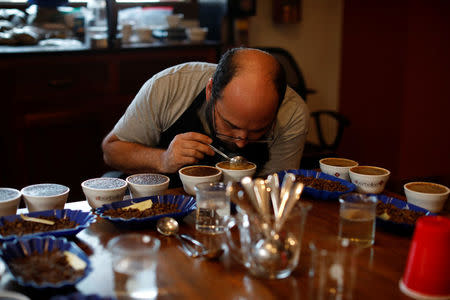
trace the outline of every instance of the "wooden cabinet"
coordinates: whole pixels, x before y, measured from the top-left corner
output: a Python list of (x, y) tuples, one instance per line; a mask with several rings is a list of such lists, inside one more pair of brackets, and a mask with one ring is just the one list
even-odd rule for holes
[(128, 106), (143, 83), (156, 73), (169, 66), (188, 61), (198, 61), (217, 62), (219, 51), (218, 43), (213, 44), (166, 46), (161, 45), (149, 48), (112, 50), (47, 53), (37, 53), (0, 55), (1, 108), (0, 119), (0, 158), (1, 164), (0, 185), (19, 189), (30, 184), (49, 182), (64, 184), (70, 187), (69, 201), (76, 201), (84, 198), (80, 185), (83, 180), (101, 176), (107, 169), (103, 162), (101, 144), (103, 137), (109, 132)]

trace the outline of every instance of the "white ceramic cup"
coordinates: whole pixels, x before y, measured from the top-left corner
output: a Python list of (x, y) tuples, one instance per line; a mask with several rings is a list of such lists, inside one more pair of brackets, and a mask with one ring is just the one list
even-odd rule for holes
[(100, 178), (96, 178), (85, 180), (81, 185), (84, 193), (89, 204), (93, 208), (97, 208), (102, 206), (102, 205), (123, 200), (127, 187), (127, 183), (125, 180), (118, 178), (111, 178), (104, 177)]
[(168, 188), (170, 180), (169, 177), (159, 174), (144, 173), (140, 174), (129, 175), (126, 179), (132, 198), (137, 198), (163, 194), (162, 193)]
[(390, 171), (386, 169), (378, 167), (372, 166), (356, 166), (349, 169), (349, 175), (352, 183), (356, 185), (356, 191), (360, 193), (373, 193), (377, 194), (383, 191), (388, 180), (390, 176)]
[(324, 158), (319, 160), (320, 168), (323, 173), (331, 175), (344, 180), (350, 181), (349, 170), (351, 167), (358, 166), (358, 162), (349, 159), (341, 158), (336, 158)]
[(253, 163), (248, 162), (248, 167), (242, 169), (230, 168), (230, 163), (226, 161), (222, 162), (220, 162), (215, 165), (216, 167), (217, 168), (221, 170), (223, 174), (223, 182), (227, 183), (231, 181), (234, 182), (240, 182), (241, 179), (247, 176), (252, 177), (256, 171), (256, 165)]
[(50, 183), (44, 183), (38, 184), (31, 185), (24, 187), (21, 191), (24, 201), (27, 207), (30, 212), (47, 210), (56, 209), (63, 209), (67, 200), (70, 189), (66, 186), (58, 184)]
[(18, 206), (19, 206), (22, 195), (20, 191), (16, 189), (10, 188), (0, 188), (0, 216), (2, 216), (15, 215), (17, 211)]
[(450, 190), (449, 188), (443, 185), (433, 183), (429, 182), (409, 182), (404, 185), (404, 191), (408, 202), (417, 206), (422, 207), (434, 213), (440, 212), (443, 208), (445, 203), (449, 196)]
[[(178, 171), (181, 180), (183, 185), (184, 190), (191, 195), (196, 195), (194, 188), (196, 184), (206, 182), (219, 182), (221, 179), (223, 174), (221, 170), (215, 167), (198, 165), (193, 165), (195, 166), (190, 166), (184, 167)], [(204, 168), (208, 170), (207, 174), (200, 172), (195, 172)]]

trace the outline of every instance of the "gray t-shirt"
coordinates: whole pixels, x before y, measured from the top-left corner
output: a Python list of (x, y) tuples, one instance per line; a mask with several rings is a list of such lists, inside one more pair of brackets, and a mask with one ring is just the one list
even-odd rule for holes
[[(152, 147), (158, 147), (161, 133), (168, 129), (184, 112), (192, 103), (196, 97), (206, 86), (208, 81), (213, 75), (216, 68), (215, 64), (196, 62), (192, 62), (174, 66), (155, 75), (144, 84), (124, 114), (115, 126), (113, 132), (120, 140), (133, 142)], [(306, 138), (309, 128), (309, 111), (305, 103), (289, 86), (286, 91), (285, 97), (279, 110), (273, 131), (274, 141), (269, 144), (270, 159), (261, 169), (258, 176), (264, 176), (282, 170), (298, 168), (303, 151)], [(200, 114), (201, 121), (205, 123), (205, 117)], [(206, 132), (210, 130), (205, 127)]]

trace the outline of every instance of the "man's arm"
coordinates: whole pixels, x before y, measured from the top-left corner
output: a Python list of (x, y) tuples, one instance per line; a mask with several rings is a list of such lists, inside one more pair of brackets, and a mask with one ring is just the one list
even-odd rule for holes
[(135, 143), (120, 140), (112, 131), (104, 139), (102, 143), (103, 155), (105, 163), (111, 167), (129, 174), (145, 172), (170, 173), (174, 173), (183, 166), (196, 163), (203, 158), (205, 154), (213, 156), (215, 154), (208, 145), (213, 141), (208, 136), (194, 132), (183, 133), (175, 136), (167, 149), (154, 148)]

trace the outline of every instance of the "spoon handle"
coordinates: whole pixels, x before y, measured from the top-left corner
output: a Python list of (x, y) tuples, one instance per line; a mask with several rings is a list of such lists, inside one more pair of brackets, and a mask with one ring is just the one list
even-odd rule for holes
[(223, 157), (228, 160), (230, 160), (230, 157), (229, 157), (221, 151), (216, 148), (210, 144), (207, 145), (213, 150), (213, 151), (217, 153)]
[(197, 251), (195, 250), (191, 247), (186, 244), (185, 240), (184, 240), (179, 236), (181, 235), (175, 234), (175, 236), (180, 243), (184, 252), (187, 256), (191, 257), (197, 254)]
[(201, 248), (203, 252), (205, 249), (206, 251), (206, 247), (199, 241), (195, 239), (190, 236), (185, 234), (181, 234), (180, 237), (184, 239)]

